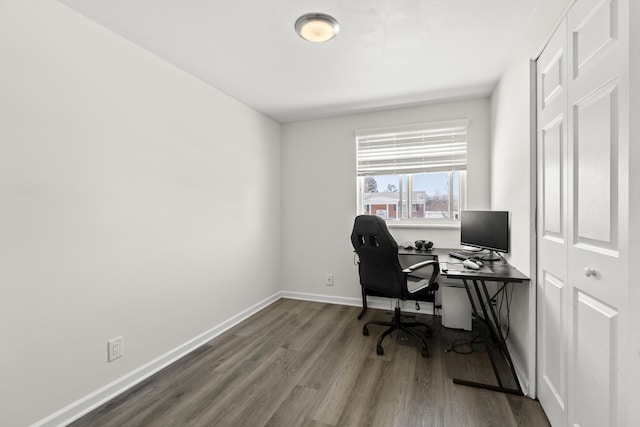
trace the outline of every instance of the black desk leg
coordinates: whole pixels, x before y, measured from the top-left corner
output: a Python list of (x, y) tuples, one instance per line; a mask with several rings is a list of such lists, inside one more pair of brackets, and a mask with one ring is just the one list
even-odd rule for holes
[[(489, 310), (492, 316), (494, 328), (491, 328), (497, 336), (500, 347), (503, 354), (511, 371), (512, 376), (516, 385), (518, 393), (521, 395), (523, 394), (521, 387), (518, 380), (514, 365), (507, 348), (506, 342), (500, 329), (500, 324), (493, 305), (490, 301), (490, 297), (484, 280), (480, 280), (485, 297), (484, 301), (488, 302)], [(502, 287), (502, 292), (506, 292), (506, 287)], [(496, 332), (495, 328), (499, 328)], [(486, 314), (486, 307), (485, 312)]]
[[(500, 344), (500, 348), (511, 370), (517, 389), (508, 388), (503, 385), (494, 357), (489, 344), (484, 338), (485, 347), (491, 363), (498, 386), (470, 381), (454, 378), (453, 381), (456, 384), (465, 385), (495, 391), (522, 396), (523, 394), (510, 357), (504, 339), (499, 331), (494, 330), (499, 326), (493, 306), (489, 303), (490, 310), (495, 324), (490, 320), (484, 301), (489, 301), (489, 298), (485, 283), (481, 281), (483, 289), (486, 295), (486, 299), (482, 296), (477, 280), (473, 279), (474, 288), (483, 312), (486, 324), (493, 339), (496, 339)], [(466, 279), (462, 279), (464, 284), (476, 319), (480, 319), (479, 315), (469, 284)]]

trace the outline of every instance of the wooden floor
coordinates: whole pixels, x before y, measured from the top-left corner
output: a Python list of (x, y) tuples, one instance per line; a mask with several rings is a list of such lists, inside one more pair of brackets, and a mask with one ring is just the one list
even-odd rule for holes
[[(491, 381), (493, 375), (483, 346), (475, 345), (472, 354), (459, 354), (453, 351), (445, 352), (455, 340), (469, 339), (478, 333), (461, 332), (439, 327), (439, 316), (420, 315), (418, 319), (433, 324), (434, 336), (428, 340), (431, 358), (422, 358), (415, 340), (397, 332), (384, 340), (384, 356), (376, 356), (375, 343), (383, 327), (372, 326), (368, 337), (362, 336), (362, 323), (372, 319), (388, 320), (386, 312), (370, 309), (361, 322), (356, 319), (360, 308), (295, 300), (282, 299), (268, 307), (137, 386), (71, 424), (75, 426), (383, 426), (549, 426), (548, 422), (538, 402), (525, 397), (514, 396), (453, 384), (450, 378), (459, 377), (472, 380)], [(468, 344), (456, 347), (458, 351), (469, 350)]]

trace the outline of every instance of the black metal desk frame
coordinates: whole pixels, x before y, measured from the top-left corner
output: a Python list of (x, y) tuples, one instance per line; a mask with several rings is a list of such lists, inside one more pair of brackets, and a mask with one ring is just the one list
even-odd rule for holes
[[(415, 250), (400, 250), (400, 254), (405, 255), (430, 256), (434, 257), (439, 261), (441, 268), (440, 274), (448, 278), (462, 281), (466, 290), (474, 314), (477, 320), (483, 319), (489, 332), (491, 339), (498, 343), (499, 348), (508, 366), (516, 388), (509, 387), (504, 384), (499, 372), (491, 346), (487, 339), (483, 340), (497, 383), (495, 385), (454, 378), (453, 382), (457, 384), (480, 388), (510, 394), (522, 396), (524, 395), (504, 338), (500, 330), (500, 324), (494, 307), (491, 303), (491, 298), (486, 285), (487, 281), (499, 283), (501, 287), (498, 293), (505, 291), (507, 283), (522, 283), (530, 279), (503, 260), (496, 262), (486, 262), (487, 266), (492, 269), (493, 273), (484, 273), (464, 269), (459, 271), (447, 270), (442, 269), (442, 264), (461, 264), (460, 260), (449, 257), (449, 249), (442, 249), (438, 248), (427, 253)], [(483, 316), (481, 317), (473, 297), (473, 290), (477, 296)]]
[[(496, 330), (500, 324), (494, 308), (486, 285), (485, 280), (477, 278), (462, 278), (470, 302), (476, 319), (480, 319), (478, 311), (472, 295), (470, 281), (473, 285), (480, 305), (483, 313), (486, 324), (492, 339), (498, 342), (502, 354), (510, 369), (516, 388), (506, 387), (503, 383), (494, 358), (493, 352), (486, 338), (483, 341), (493, 369), (498, 385), (494, 385), (476, 382), (456, 378), (452, 379), (455, 384), (465, 385), (495, 391), (522, 396), (524, 395), (518, 379), (513, 362), (508, 351), (505, 340), (500, 330)], [(500, 292), (504, 292), (508, 283), (513, 280), (501, 282), (504, 284)], [(493, 277), (491, 281), (496, 281)]]

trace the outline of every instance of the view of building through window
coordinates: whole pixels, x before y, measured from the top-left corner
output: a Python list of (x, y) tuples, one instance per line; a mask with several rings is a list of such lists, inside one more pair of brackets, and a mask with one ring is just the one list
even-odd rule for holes
[(364, 214), (376, 215), (386, 219), (433, 219), (458, 220), (460, 211), (460, 171), (438, 172), (398, 175), (383, 175), (363, 177), (363, 196), (362, 205)]

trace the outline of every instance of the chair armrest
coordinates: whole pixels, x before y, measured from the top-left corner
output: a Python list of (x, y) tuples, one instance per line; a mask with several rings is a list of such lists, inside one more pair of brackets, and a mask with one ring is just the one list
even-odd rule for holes
[(407, 274), (424, 267), (428, 265), (437, 264), (439, 263), (435, 260), (427, 260), (429, 261), (424, 261), (410, 266), (403, 270), (403, 273)]

